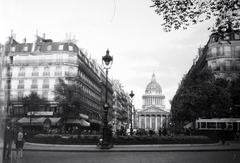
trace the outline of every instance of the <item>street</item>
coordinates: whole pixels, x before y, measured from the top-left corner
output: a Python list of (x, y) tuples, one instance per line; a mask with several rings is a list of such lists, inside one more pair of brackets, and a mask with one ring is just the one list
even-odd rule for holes
[(37, 152), (25, 151), (22, 159), (18, 158), (17, 160), (15, 157), (15, 153), (13, 153), (12, 158), (3, 161), (3, 163), (194, 163), (236, 163), (240, 163), (240, 151), (227, 151), (205, 152)]

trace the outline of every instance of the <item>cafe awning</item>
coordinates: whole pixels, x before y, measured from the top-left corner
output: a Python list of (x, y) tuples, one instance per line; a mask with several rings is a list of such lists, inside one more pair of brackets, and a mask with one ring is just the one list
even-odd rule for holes
[[(16, 122), (21, 124), (24, 125), (30, 125), (31, 122), (31, 125), (39, 126), (37, 125), (43, 125), (43, 122), (48, 118), (44, 117), (41, 117), (37, 118), (33, 117), (35, 118), (25, 117), (24, 117), (20, 119)], [(61, 118), (55, 117), (51, 117), (53, 118), (49, 118), (51, 122), (51, 125), (56, 125), (56, 123), (58, 123)]]
[(34, 125), (43, 125), (43, 123), (46, 118), (44, 117), (36, 118), (24, 117), (22, 118), (16, 122), (19, 123), (23, 125), (31, 125), (29, 124)]
[(83, 119), (67, 119), (66, 123), (69, 124), (78, 124), (85, 127), (89, 127), (90, 125), (91, 124)]
[(27, 115), (30, 116), (52, 116), (53, 115), (53, 111), (36, 111), (34, 112), (33, 110), (32, 112), (28, 112)]

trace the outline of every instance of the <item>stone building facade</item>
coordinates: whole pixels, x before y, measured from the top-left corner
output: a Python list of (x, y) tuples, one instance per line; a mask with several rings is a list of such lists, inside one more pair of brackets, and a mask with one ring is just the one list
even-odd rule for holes
[(161, 128), (165, 128), (168, 127), (168, 120), (169, 112), (165, 110), (165, 96), (166, 95), (162, 94), (162, 89), (158, 82), (156, 81), (156, 77), (153, 73), (151, 81), (147, 86), (145, 90), (145, 94), (142, 97), (143, 102), (142, 109), (137, 112), (138, 122), (138, 128), (145, 129), (149, 130), (150, 129), (157, 131)]

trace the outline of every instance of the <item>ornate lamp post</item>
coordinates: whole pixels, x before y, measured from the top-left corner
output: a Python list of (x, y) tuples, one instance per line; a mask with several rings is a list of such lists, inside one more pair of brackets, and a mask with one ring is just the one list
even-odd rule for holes
[(106, 53), (106, 55), (102, 57), (102, 63), (105, 70), (106, 68), (106, 87), (105, 98), (105, 102), (103, 106), (104, 110), (103, 127), (103, 142), (101, 146), (101, 149), (109, 149), (110, 147), (109, 148), (108, 135), (108, 123), (107, 114), (108, 116), (109, 103), (107, 101), (107, 97), (108, 81), (108, 68), (109, 70), (112, 64), (113, 58), (113, 57), (109, 55), (109, 50), (107, 50)]
[(132, 121), (132, 112), (133, 114), (132, 109), (132, 105), (134, 97), (134, 94), (132, 90), (130, 95), (129, 93), (129, 95), (131, 98), (131, 124), (130, 133), (131, 137), (133, 134)]

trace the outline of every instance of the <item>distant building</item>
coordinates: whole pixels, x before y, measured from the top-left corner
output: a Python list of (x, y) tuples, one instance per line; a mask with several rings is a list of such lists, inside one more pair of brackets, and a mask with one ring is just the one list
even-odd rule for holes
[(224, 38), (221, 40), (216, 41), (214, 35), (211, 36), (207, 45), (208, 47), (208, 51), (206, 55), (206, 58), (208, 66), (212, 69), (212, 71), (216, 72), (216, 77), (225, 78), (223, 79), (229, 80), (233, 80), (237, 79), (240, 75), (240, 34), (236, 32), (232, 32), (230, 33), (226, 33), (224, 34)]
[(156, 77), (154, 73), (152, 76), (151, 82), (147, 85), (145, 92), (145, 93), (142, 97), (143, 103), (142, 108), (143, 109), (137, 112), (138, 120), (138, 128), (147, 129), (152, 129), (156, 131), (157, 131), (161, 128), (169, 127), (168, 126), (168, 120), (169, 112), (165, 110), (165, 95), (162, 94), (162, 89), (158, 82), (156, 81)]
[[(4, 45), (0, 45), (1, 72), (0, 99), (8, 104), (7, 113), (13, 117), (15, 122), (20, 123), (27, 129), (30, 123), (40, 132), (43, 128), (43, 123), (48, 117), (52, 122), (52, 127), (65, 131), (69, 128), (80, 127), (93, 130), (100, 130), (103, 114), (103, 104), (105, 101), (103, 95), (106, 91), (104, 86), (106, 81), (105, 73), (104, 72), (96, 61), (90, 58), (83, 50), (78, 48), (76, 44), (77, 40), (73, 39), (67, 39), (61, 42), (54, 42), (50, 39), (45, 39), (45, 36), (40, 37), (37, 34), (33, 43), (27, 43), (25, 38), (22, 43), (18, 43), (13, 37), (9, 37)], [(66, 116), (61, 105), (55, 100), (53, 91), (58, 83), (58, 79), (60, 78), (64, 79), (67, 84), (73, 82), (68, 79), (79, 75), (81, 79), (78, 84), (82, 89), (82, 96), (78, 98), (81, 102), (81, 106), (77, 108), (74, 106), (69, 106), (66, 123), (66, 126), (61, 118), (66, 117)], [(37, 104), (34, 106), (24, 105), (23, 98), (29, 95), (31, 92), (35, 92), (42, 98), (46, 99), (45, 103)], [(110, 105), (110, 109), (109, 113), (111, 116), (112, 102), (112, 95), (113, 93), (111, 84), (109, 81), (108, 96), (108, 101)]]

